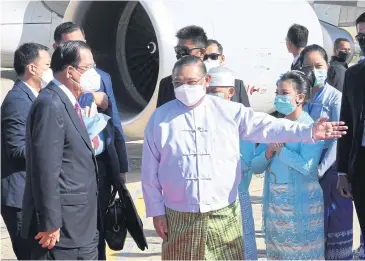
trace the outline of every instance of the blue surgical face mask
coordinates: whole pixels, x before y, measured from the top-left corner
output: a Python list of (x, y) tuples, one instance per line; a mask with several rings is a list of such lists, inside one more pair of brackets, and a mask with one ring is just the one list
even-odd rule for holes
[(327, 69), (314, 69), (313, 72), (315, 76), (315, 81), (314, 85), (315, 87), (319, 87), (323, 86), (325, 81), (327, 77)]
[(293, 105), (292, 103), (293, 97), (289, 96), (281, 95), (277, 95), (275, 98), (274, 106), (279, 113), (286, 115), (288, 115), (294, 112), (297, 107), (298, 106)]
[(220, 98), (225, 99), (225, 97), (224, 93), (218, 92), (216, 93), (209, 93), (209, 95), (215, 96)]

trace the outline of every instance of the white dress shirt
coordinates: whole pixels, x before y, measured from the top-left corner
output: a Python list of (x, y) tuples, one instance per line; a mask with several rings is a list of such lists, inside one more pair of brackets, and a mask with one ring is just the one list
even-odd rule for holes
[(40, 94), (32, 87), (27, 83), (23, 81), (22, 81), (31, 91), (34, 95), (36, 97)]
[(299, 54), (295, 56), (293, 61), (292, 64), (293, 65), (297, 62), (300, 56), (300, 54)]

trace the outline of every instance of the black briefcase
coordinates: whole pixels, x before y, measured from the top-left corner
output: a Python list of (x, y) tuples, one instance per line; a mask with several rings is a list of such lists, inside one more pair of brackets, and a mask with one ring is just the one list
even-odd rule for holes
[[(107, 209), (104, 221), (104, 235), (110, 249), (115, 251), (119, 251), (123, 249), (126, 238), (127, 230), (139, 248), (143, 251), (148, 247), (147, 241), (143, 231), (143, 224), (138, 214), (132, 199), (128, 190), (125, 185), (120, 185), (117, 190), (114, 186), (110, 199), (109, 204)], [(117, 191), (119, 195), (119, 199), (115, 198)]]
[(124, 214), (125, 223), (127, 230), (137, 245), (140, 250), (144, 251), (148, 246), (147, 242), (143, 229), (143, 224), (141, 219), (137, 212), (132, 198), (126, 186), (124, 185), (123, 185), (118, 188), (119, 197), (123, 203), (124, 209), (123, 215)]
[(124, 216), (123, 212), (125, 211), (124, 203), (119, 199), (115, 198), (117, 191), (116, 189), (113, 189), (112, 195), (111, 195), (104, 219), (104, 236), (109, 248), (115, 251), (119, 251), (123, 249), (125, 242), (127, 234), (127, 230)]

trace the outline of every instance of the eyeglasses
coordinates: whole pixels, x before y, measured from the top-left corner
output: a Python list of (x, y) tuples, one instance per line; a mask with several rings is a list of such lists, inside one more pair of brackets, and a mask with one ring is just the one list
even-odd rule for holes
[(365, 42), (365, 33), (360, 33), (355, 36), (358, 42), (360, 43), (361, 42)]
[(176, 54), (176, 58), (179, 59), (180, 59), (185, 56), (190, 55), (191, 55), (192, 51), (196, 50), (200, 50), (201, 51), (205, 49), (203, 48), (198, 47), (196, 48), (189, 48), (185, 46), (178, 46), (174, 47), (174, 49)]
[(214, 60), (218, 60), (218, 58), (223, 54), (216, 53), (213, 53), (209, 54), (205, 54), (203, 60), (205, 61), (209, 59)]
[(173, 83), (172, 81), (174, 88), (176, 88), (182, 86), (184, 84), (191, 85), (195, 85), (200, 81), (207, 75), (205, 73), (199, 80), (186, 82), (182, 82), (173, 80)]
[(81, 69), (85, 71), (87, 71), (91, 69), (96, 69), (96, 64), (95, 63), (89, 66), (78, 66), (75, 68), (80, 69)]

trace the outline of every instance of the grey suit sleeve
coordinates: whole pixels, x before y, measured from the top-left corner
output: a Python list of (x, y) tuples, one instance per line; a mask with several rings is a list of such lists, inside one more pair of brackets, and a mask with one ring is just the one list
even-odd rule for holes
[(61, 172), (65, 134), (64, 129), (64, 125), (61, 113), (55, 104), (51, 101), (40, 101), (34, 109), (34, 113), (30, 117), (31, 123), (30, 135), (29, 148), (31, 164), (31, 168), (30, 172), (32, 188), (35, 201), (35, 207), (39, 217), (39, 225), (40, 232), (50, 231), (62, 227), (62, 220), (60, 194), (59, 179)]

